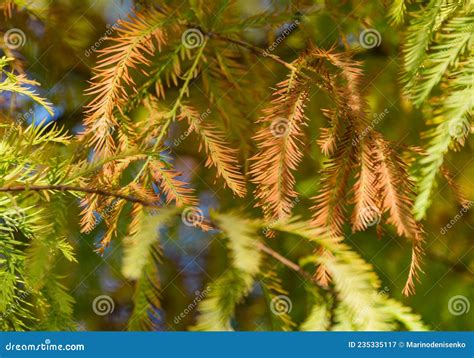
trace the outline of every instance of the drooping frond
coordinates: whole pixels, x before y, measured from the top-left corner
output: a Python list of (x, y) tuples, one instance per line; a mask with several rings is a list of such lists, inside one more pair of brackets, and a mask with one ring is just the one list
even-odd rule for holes
[(409, 175), (406, 165), (397, 153), (392, 145), (376, 134), (374, 134), (377, 145), (377, 181), (376, 186), (380, 196), (382, 213), (387, 211), (389, 215), (387, 222), (393, 224), (400, 236), (404, 236), (412, 241), (412, 255), (408, 278), (405, 286), (403, 290), (404, 294), (409, 295), (414, 293), (414, 285), (418, 278), (418, 274), (421, 270), (421, 261), (423, 253), (422, 247), (423, 239), (423, 231), (412, 212), (413, 206), (414, 188), (414, 184)]
[[(312, 224), (329, 231), (334, 236), (342, 235), (346, 214), (345, 210), (349, 203), (355, 203), (352, 219), (353, 231), (362, 230), (380, 221), (384, 212), (389, 212), (388, 222), (396, 226), (398, 234), (416, 241), (417, 246), (421, 240), (421, 230), (411, 213), (413, 202), (413, 184), (409, 177), (406, 166), (396, 148), (374, 130), (368, 121), (365, 109), (367, 105), (360, 91), (360, 83), (361, 73), (360, 64), (343, 55), (331, 51), (313, 50), (306, 61), (319, 73), (329, 73), (330, 66), (335, 66), (338, 70), (338, 76), (324, 76), (325, 80), (322, 85), (329, 93), (336, 108), (325, 112), (326, 117), (330, 119), (332, 127), (325, 132), (321, 141), (323, 151), (329, 155), (329, 159), (322, 171), (320, 191), (315, 198), (316, 204), (313, 208), (314, 212)], [(330, 273), (321, 265), (316, 273), (322, 284), (327, 284)], [(353, 193), (348, 190), (348, 185), (354, 171), (356, 181)], [(330, 260), (331, 255), (320, 249), (318, 253)], [(408, 282), (413, 282), (411, 273)]]
[(314, 226), (327, 229), (335, 236), (342, 234), (342, 228), (345, 221), (348, 190), (347, 185), (355, 164), (355, 150), (352, 144), (353, 132), (347, 130), (341, 138), (333, 155), (327, 162), (321, 173), (321, 187), (320, 191), (315, 198), (316, 204), (312, 209), (314, 213), (312, 223)]
[(197, 323), (192, 329), (200, 331), (232, 331), (231, 319), (235, 316), (235, 306), (240, 303), (250, 292), (253, 283), (253, 279), (250, 275), (246, 274), (235, 268), (229, 268), (209, 286), (209, 292), (203, 301), (201, 301), (198, 307), (200, 313), (197, 319)]
[[(360, 64), (344, 54), (337, 53), (333, 50), (326, 51), (319, 49), (313, 49), (306, 60), (323, 77), (321, 87), (328, 93), (336, 108), (323, 111), (324, 115), (329, 118), (331, 127), (322, 131), (322, 139), (318, 140), (323, 152), (329, 157), (321, 172), (321, 188), (314, 199), (316, 203), (312, 209), (314, 213), (312, 224), (318, 227), (325, 228), (336, 236), (341, 234), (345, 218), (346, 205), (350, 202), (347, 186), (354, 169), (364, 156), (359, 155), (360, 148), (365, 142), (360, 140), (360, 133), (365, 130), (367, 125), (365, 109), (365, 101), (360, 92), (360, 79), (362, 74)], [(330, 76), (330, 71), (335, 66), (338, 75)], [(363, 179), (372, 174), (365, 173)]]
[(409, 238), (414, 238), (418, 230), (418, 225), (412, 214), (413, 196), (413, 190), (414, 184), (408, 174), (406, 165), (398, 155), (392, 145), (376, 134), (377, 148), (376, 153), (378, 162), (377, 171), (377, 188), (381, 194), (381, 204), (383, 211), (389, 212), (389, 217), (388, 222), (395, 226), (399, 235)]
[(419, 279), (419, 273), (423, 272), (421, 266), (421, 260), (423, 255), (423, 251), (422, 247), (423, 239), (421, 232), (416, 232), (413, 240), (412, 247), (411, 258), (407, 280), (405, 285), (402, 291), (403, 294), (407, 296), (411, 295), (415, 293), (415, 284)]
[(403, 71), (404, 75), (403, 80), (410, 89), (411, 83), (414, 79), (425, 59), (427, 50), (433, 38), (433, 34), (437, 32), (443, 23), (456, 9), (463, 1), (432, 0), (423, 8), (413, 14), (413, 18), (407, 30), (407, 34), (402, 51), (404, 58)]
[[(133, 331), (155, 331), (160, 329), (163, 322), (163, 318), (161, 308), (161, 294), (159, 274), (154, 257), (149, 256), (149, 258), (142, 269), (142, 273), (136, 283), (135, 291), (133, 297), (134, 308), (128, 322), (128, 330)], [(154, 243), (149, 251), (158, 252), (158, 243)]]
[(238, 196), (243, 197), (246, 192), (244, 176), (241, 174), (236, 151), (230, 147), (226, 142), (224, 134), (211, 124), (203, 122), (196, 110), (188, 106), (181, 106), (181, 112), (179, 116), (180, 119), (187, 119), (191, 130), (195, 131), (199, 136), (201, 141), (200, 150), (204, 149), (207, 155), (207, 159), (205, 163), (206, 167), (215, 166), (217, 170), (217, 175), (222, 177), (229, 188)]
[(0, 60), (0, 94), (4, 91), (14, 93), (25, 96), (42, 106), (46, 109), (49, 114), (53, 115), (54, 113), (52, 105), (50, 102), (39, 95), (32, 89), (29, 87), (34, 86), (39, 86), (39, 83), (33, 80), (28, 79), (25, 74), (16, 75), (3, 69), (8, 65), (9, 62), (13, 61), (13, 58), (2, 57)]
[[(32, 302), (32, 296), (37, 298), (43, 285), (30, 285), (32, 275), (28, 275), (27, 258), (25, 251), (28, 246), (21, 237), (25, 237), (29, 240), (39, 240), (43, 232), (51, 233), (51, 225), (45, 221), (45, 210), (35, 210), (35, 206), (23, 207), (17, 205), (17, 200), (4, 195), (0, 200), (0, 208), (2, 215), (0, 222), (0, 249), (2, 253), (0, 260), (0, 328), (5, 331), (22, 331), (32, 329), (44, 315), (40, 315), (36, 310), (40, 305), (35, 306)], [(41, 264), (50, 259), (46, 256), (37, 259)], [(42, 277), (43, 281), (50, 276)]]
[(122, 271), (127, 278), (135, 280), (141, 276), (142, 270), (148, 261), (150, 257), (158, 260), (160, 253), (156, 251), (154, 244), (158, 239), (158, 229), (170, 220), (175, 213), (174, 209), (159, 209), (159, 211), (147, 211), (141, 208), (129, 230), (130, 234), (124, 241), (125, 250), (124, 251), (124, 257)]
[(414, 211), (416, 218), (420, 220), (425, 217), (427, 209), (431, 202), (431, 196), (436, 184), (436, 177), (444, 161), (444, 157), (450, 147), (454, 147), (462, 145), (472, 130), (471, 129), (472, 113), (474, 109), (474, 59), (471, 57), (464, 67), (452, 74), (453, 79), (450, 80), (451, 92), (437, 98), (432, 111), (433, 116), (432, 123), (436, 126), (429, 131), (428, 130), (427, 135), (430, 140), (426, 149), (426, 155), (423, 155), (419, 162), (421, 167), (418, 183), (418, 195), (415, 202)]
[(395, 24), (399, 24), (403, 22), (406, 14), (407, 9), (406, 8), (406, 0), (395, 0), (391, 2), (389, 9), (388, 16), (390, 23)]
[(291, 72), (287, 79), (277, 84), (271, 103), (263, 112), (263, 116), (260, 120), (265, 126), (256, 134), (255, 138), (259, 150), (253, 158), (253, 164), (250, 171), (254, 181), (258, 186), (254, 195), (260, 200), (257, 205), (262, 207), (267, 220), (279, 220), (289, 216), (297, 193), (294, 189), (295, 181), (293, 173), (297, 168), (302, 158), (302, 130), (306, 123), (307, 119), (304, 113), (304, 108), (308, 99), (307, 85), (299, 78), (296, 72)]
[(163, 14), (156, 10), (147, 10), (126, 21), (120, 21), (116, 37), (110, 38), (113, 44), (100, 51), (100, 60), (95, 69), (95, 75), (91, 81), (91, 85), (87, 92), (88, 95), (94, 96), (85, 109), (87, 116), (84, 121), (86, 128), (84, 135), (90, 135), (90, 144), (94, 149), (98, 157), (105, 155), (111, 155), (115, 149), (115, 145), (112, 133), (117, 124), (117, 120), (114, 114), (115, 109), (120, 111), (129, 98), (127, 87), (135, 84), (134, 77), (138, 71), (139, 66), (149, 66), (151, 63), (149, 59), (155, 53), (156, 49), (160, 50), (165, 41), (165, 33), (162, 27), (165, 21)]
[[(265, 299), (271, 315), (271, 324), (272, 330), (279, 331), (291, 331), (296, 327), (296, 323), (294, 322), (289, 314), (289, 308), (285, 305), (285, 301), (282, 301), (290, 294), (283, 288), (281, 279), (278, 276), (275, 270), (270, 267), (263, 269), (260, 281), (264, 294)], [(278, 309), (280, 303), (284, 305), (282, 309)]]
[(172, 169), (171, 168), (167, 168), (165, 163), (161, 161), (153, 161), (149, 163), (149, 169), (153, 178), (159, 185), (165, 196), (167, 205), (173, 200), (178, 207), (185, 205), (195, 205), (197, 201), (193, 194), (193, 190), (186, 185), (189, 185), (179, 179), (180, 174)]
[(219, 229), (221, 230), (226, 239), (232, 264), (226, 271), (209, 286), (210, 292), (200, 303), (198, 307), (200, 313), (197, 320), (197, 323), (194, 329), (199, 330), (225, 331), (232, 330), (231, 320), (235, 312), (235, 306), (241, 302), (249, 293), (252, 287), (255, 277), (259, 271), (261, 262), (262, 256), (256, 245), (258, 238), (256, 234), (257, 228), (257, 224), (234, 213), (228, 214), (214, 214), (213, 216)]
[[(324, 266), (328, 268), (333, 279), (340, 303), (339, 308), (343, 308), (346, 312), (350, 321), (356, 326), (358, 330), (390, 330), (390, 326), (378, 306), (380, 304), (377, 290), (380, 286), (378, 278), (373, 272), (371, 266), (365, 262), (355, 253), (346, 246), (341, 244), (337, 253), (330, 257), (321, 257), (317, 259), (323, 260)], [(337, 319), (341, 319), (340, 315)]]
[(84, 233), (91, 232), (96, 226), (96, 213), (98, 209), (99, 195), (91, 195), (86, 197), (81, 200), (81, 205), (82, 209), (80, 214), (81, 216), (80, 220), (81, 232), (86, 232)]
[(33, 239), (27, 251), (27, 255), (26, 266), (28, 270), (27, 278), (29, 286), (36, 289), (41, 288), (45, 281), (45, 278), (51, 275), (51, 271), (58, 260), (58, 253), (64, 256), (68, 261), (77, 262), (73, 249), (69, 243), (65, 238), (46, 237), (38, 236)]
[(423, 65), (416, 76), (411, 81), (408, 89), (412, 100), (417, 106), (424, 102), (435, 87), (447, 73), (450, 68), (464, 68), (462, 58), (464, 54), (472, 55), (472, 48), (473, 44), (472, 32), (464, 30), (474, 27), (474, 15), (469, 16), (462, 12), (449, 19), (442, 26), (436, 36), (436, 40), (430, 47)]
[[(316, 292), (312, 293), (318, 296), (314, 303), (310, 314), (302, 326), (309, 330), (331, 329), (338, 330), (391, 330), (400, 324), (408, 329), (415, 327), (422, 329), (423, 325), (419, 317), (410, 314), (407, 308), (387, 298), (388, 288), (380, 289), (380, 282), (371, 265), (367, 263), (347, 245), (340, 242), (340, 238), (333, 238), (320, 229), (308, 226), (306, 222), (293, 219), (288, 222), (280, 222), (272, 225), (272, 229), (293, 234), (325, 248), (332, 255), (313, 255), (300, 260), (301, 265), (313, 264), (320, 262), (326, 267), (332, 278), (332, 283), (337, 294), (333, 297), (337, 302), (327, 301)], [(329, 326), (331, 320), (328, 315), (335, 305), (334, 319), (336, 326)]]
[(358, 231), (363, 230), (372, 225), (377, 224), (381, 217), (381, 212), (380, 207), (381, 205), (377, 190), (377, 178), (376, 165), (374, 147), (369, 143), (363, 143), (360, 154), (360, 171), (356, 182), (354, 186), (354, 197), (355, 203), (352, 221), (352, 227), (353, 231)]
[(326, 302), (320, 294), (315, 288), (312, 287), (307, 289), (311, 302), (311, 307), (308, 315), (304, 321), (299, 328), (302, 331), (325, 331), (329, 330), (331, 324), (330, 319), (331, 314), (330, 311), (330, 306), (331, 302)]
[(386, 311), (387, 315), (393, 319), (397, 324), (397, 329), (405, 329), (409, 331), (427, 331), (428, 327), (424, 324), (421, 318), (418, 314), (413, 313), (409, 307), (403, 305), (399, 302), (393, 299), (388, 298), (384, 300), (384, 305), (383, 310)]
[(436, 178), (449, 148), (463, 144), (470, 131), (474, 92), (473, 47), (472, 28), (474, 24), (472, 5), (460, 0), (455, 1), (433, 0), (420, 9), (409, 13), (412, 17), (403, 47), (404, 63), (402, 77), (406, 92), (415, 105), (419, 106), (423, 104), (428, 115), (428, 123), (436, 126), (425, 133), (429, 140), (425, 155), (419, 160), (418, 187), (418, 195), (413, 209), (417, 220), (423, 219), (430, 204), (433, 191), (436, 185)]
[(23, 252), (25, 244), (17, 240), (14, 233), (18, 230), (27, 234), (32, 234), (36, 231), (35, 222), (32, 213), (28, 210), (14, 207), (8, 197), (4, 197), (0, 199), (0, 207), (2, 210), (2, 219), (0, 222), (0, 247), (2, 254), (0, 258), (0, 312), (1, 316), (0, 323), (0, 329), (3, 331), (15, 330), (16, 331), (23, 331), (28, 329), (31, 323), (35, 323), (33, 308), (27, 297), (33, 292), (24, 279), (25, 273), (25, 256)]
[(124, 240), (124, 255), (122, 267), (122, 272), (126, 278), (137, 281), (135, 289), (134, 300), (135, 305), (129, 323), (129, 330), (152, 330), (158, 326), (161, 322), (160, 311), (160, 298), (159, 277), (157, 265), (160, 261), (161, 252), (159, 238), (159, 232), (170, 220), (177, 211), (174, 209), (160, 209), (157, 211), (146, 211), (141, 208), (133, 223), (129, 230), (130, 234)]
[(253, 276), (256, 275), (259, 269), (261, 258), (261, 253), (257, 250), (255, 250), (258, 239), (256, 235), (257, 227), (255, 223), (248, 219), (242, 218), (241, 216), (230, 213), (231, 214), (220, 214), (212, 215), (215, 219), (217, 226), (222, 229), (224, 234), (228, 241), (228, 246), (234, 267)]
[(42, 301), (45, 302), (42, 314), (43, 317), (47, 317), (47, 319), (41, 320), (35, 328), (41, 330), (59, 331), (60, 330), (71, 331), (76, 329), (77, 324), (74, 320), (74, 316), (73, 316), (75, 300), (70, 294), (68, 288), (60, 282), (61, 276), (51, 276), (46, 279), (45, 287), (41, 291)]

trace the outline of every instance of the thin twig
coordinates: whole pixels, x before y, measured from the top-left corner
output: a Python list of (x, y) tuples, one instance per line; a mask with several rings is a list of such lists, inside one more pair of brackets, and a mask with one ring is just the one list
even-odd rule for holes
[(133, 196), (120, 193), (103, 189), (99, 189), (76, 186), (68, 185), (15, 185), (17, 186), (4, 187), (0, 187), (0, 192), (16, 192), (39, 191), (48, 191), (46, 190), (58, 191), (81, 192), (85, 193), (96, 194), (104, 196), (109, 196), (119, 198), (134, 203), (138, 203), (144, 206), (158, 206), (154, 202), (143, 200), (139, 198)]
[(428, 259), (438, 263), (440, 263), (444, 265), (449, 267), (452, 271), (465, 275), (471, 278), (472, 278), (472, 272), (460, 259), (456, 262), (453, 261), (448, 258), (441, 255), (432, 250), (425, 250), (424, 254)]
[(300, 266), (294, 262), (288, 259), (272, 249), (261, 242), (257, 242), (256, 246), (260, 250), (264, 252), (292, 270), (296, 272), (306, 279), (326, 290), (328, 289), (328, 287), (322, 286), (318, 280), (313, 276), (306, 271)]
[(297, 71), (297, 68), (293, 65), (283, 60), (276, 55), (272, 54), (265, 50), (244, 41), (230, 38), (217, 33), (211, 32), (206, 33), (211, 38), (215, 38), (227, 42), (232, 43), (239, 46), (244, 47), (257, 54), (262, 56), (267, 57), (293, 71)]

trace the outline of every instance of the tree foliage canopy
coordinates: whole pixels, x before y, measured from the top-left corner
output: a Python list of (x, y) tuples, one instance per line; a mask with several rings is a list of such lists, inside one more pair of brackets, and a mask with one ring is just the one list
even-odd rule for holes
[[(384, 6), (376, 1), (270, 1), (265, 8), (248, 1), (135, 1), (128, 5), (106, 2), (102, 5), (8, 0), (2, 2), (0, 78), (0, 195), (0, 329), (5, 330), (59, 330), (124, 328), (134, 330), (192, 329), (199, 330), (269, 329), (274, 330), (424, 330), (429, 328), (408, 306), (407, 295), (415, 304), (417, 285), (426, 296), (437, 284), (430, 274), (432, 261), (459, 272), (461, 285), (472, 270), (472, 256), (455, 256), (436, 247), (440, 229), (439, 206), (431, 205), (441, 194), (453, 209), (443, 221), (458, 221), (472, 207), (472, 174), (469, 182), (469, 147), (474, 103), (473, 6), (464, 0), (394, 1)], [(470, 250), (467, 235), (473, 227), (460, 222), (461, 238), (442, 244), (458, 252)], [(451, 190), (439, 194), (440, 182)], [(382, 251), (386, 262), (374, 258)]]

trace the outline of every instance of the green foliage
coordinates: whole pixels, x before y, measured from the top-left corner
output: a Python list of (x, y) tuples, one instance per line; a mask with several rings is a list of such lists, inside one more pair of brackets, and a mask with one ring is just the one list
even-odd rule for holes
[(276, 267), (272, 268), (268, 262), (267, 264), (268, 268), (262, 268), (260, 276), (260, 283), (264, 292), (265, 299), (271, 319), (271, 329), (275, 331), (290, 331), (295, 329), (296, 324), (292, 319), (289, 313), (285, 310), (278, 311), (278, 314), (273, 314), (272, 309), (274, 309), (275, 303), (283, 297), (287, 297), (290, 293), (282, 286), (282, 281), (277, 272)]
[(215, 214), (216, 225), (223, 231), (223, 234), (227, 240), (227, 244), (231, 260), (231, 265), (223, 274), (210, 285), (210, 293), (200, 304), (199, 309), (201, 313), (194, 328), (197, 330), (208, 330), (215, 331), (226, 330), (231, 330), (231, 320), (235, 313), (235, 306), (240, 303), (249, 294), (254, 282), (255, 277), (260, 268), (261, 255), (260, 251), (255, 249), (256, 232), (257, 226), (251, 221), (233, 214)]
[(161, 228), (170, 218), (174, 214), (174, 210), (165, 210), (158, 212), (153, 212), (149, 213), (144, 210), (140, 210), (140, 213), (135, 222), (137, 227), (132, 224), (129, 230), (132, 234), (124, 239), (124, 249), (123, 266), (122, 270), (125, 277), (134, 280), (138, 279), (142, 274), (143, 269), (150, 260), (155, 261), (159, 261), (160, 254), (159, 249), (155, 245), (158, 239), (158, 235), (157, 230)]
[[(301, 330), (372, 330), (372, 331), (415, 328), (419, 330), (425, 329), (420, 317), (411, 313), (409, 309), (396, 301), (386, 298), (387, 293), (380, 290), (380, 283), (371, 266), (345, 244), (335, 242), (334, 239), (309, 226), (306, 221), (294, 221), (287, 223), (275, 223), (271, 229), (295, 235), (330, 250), (331, 255), (306, 257), (301, 260), (303, 265), (310, 263), (325, 264), (334, 280), (336, 296), (328, 296), (324, 290), (318, 290), (313, 286), (309, 290), (314, 302), (301, 326)], [(236, 307), (251, 292), (253, 277), (258, 271), (261, 246), (258, 236), (249, 232), (250, 223), (237, 214), (217, 215), (218, 226), (228, 239), (227, 245), (234, 258), (238, 255), (246, 255), (247, 259), (245, 264), (239, 268), (234, 261), (228, 269), (210, 285), (211, 292), (199, 305), (200, 313), (195, 330), (231, 330)], [(294, 325), (287, 311), (280, 312), (275, 306), (278, 295), (274, 293), (266, 296), (273, 311), (272, 313), (285, 323), (279, 327), (287, 330)], [(278, 282), (278, 278), (268, 272), (264, 274), (263, 282), (267, 281)], [(273, 291), (282, 295), (282, 288), (273, 286)], [(242, 242), (253, 243), (253, 245), (242, 246)], [(333, 315), (336, 324), (330, 323)], [(285, 294), (285, 299), (291, 300)]]
[(26, 96), (41, 105), (53, 116), (53, 112), (52, 105), (48, 101), (41, 97), (33, 90), (25, 86), (31, 86), (40, 85), (35, 81), (29, 80), (23, 75), (15, 75), (11, 72), (4, 69), (7, 65), (15, 59), (12, 58), (2, 57), (0, 60), (0, 73), (5, 76), (4, 80), (0, 84), (0, 93), (5, 91)]
[(235, 268), (231, 267), (226, 270), (221, 276), (216, 279), (210, 287), (210, 292), (204, 300), (200, 303), (199, 307), (200, 315), (198, 316), (196, 326), (193, 327), (194, 330), (209, 331), (228, 331), (232, 330), (231, 321), (235, 314), (235, 307), (250, 293), (253, 282), (252, 276)]
[(134, 297), (134, 308), (128, 324), (129, 330), (154, 330), (158, 327), (157, 324), (161, 321), (160, 310), (161, 306), (160, 301), (159, 274), (158, 264), (160, 260), (161, 253), (158, 230), (162, 230), (164, 225), (168, 222), (176, 212), (175, 210), (164, 209), (153, 212), (148, 212), (142, 209), (136, 220), (129, 229), (130, 233), (124, 240), (124, 252), (122, 268), (123, 273), (126, 278), (137, 281)]
[[(456, 148), (463, 144), (471, 131), (471, 120), (474, 107), (473, 40), (474, 14), (472, 6), (463, 1), (454, 1), (432, 0), (424, 7), (411, 13), (412, 20), (407, 30), (406, 40), (403, 46), (404, 60), (403, 78), (406, 84), (406, 92), (416, 106), (424, 105), (428, 114), (428, 124), (437, 126), (427, 132), (426, 136), (429, 140), (425, 156), (421, 157), (418, 179), (419, 192), (414, 207), (415, 217), (419, 220), (425, 218), (436, 183), (436, 177), (448, 151), (452, 147)], [(437, 94), (428, 100), (431, 93)]]
[(301, 323), (300, 330), (303, 331), (325, 331), (329, 330), (331, 322), (331, 307), (333, 299), (328, 303), (317, 290), (311, 287), (308, 290), (311, 300), (311, 307), (308, 315), (306, 319)]

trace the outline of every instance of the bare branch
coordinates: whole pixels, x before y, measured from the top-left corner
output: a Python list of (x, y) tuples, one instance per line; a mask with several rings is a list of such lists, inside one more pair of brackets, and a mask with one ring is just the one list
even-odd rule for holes
[(79, 192), (102, 195), (103, 196), (110, 196), (126, 200), (133, 203), (137, 203), (149, 207), (158, 205), (155, 202), (143, 200), (139, 198), (129, 195), (124, 194), (117, 192), (101, 189), (90, 188), (77, 186), (67, 185), (15, 185), (17, 186), (4, 187), (0, 187), (0, 192), (13, 192), (44, 191), (59, 191), (63, 192), (67, 191), (72, 192)]

